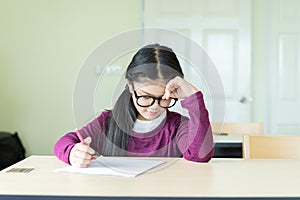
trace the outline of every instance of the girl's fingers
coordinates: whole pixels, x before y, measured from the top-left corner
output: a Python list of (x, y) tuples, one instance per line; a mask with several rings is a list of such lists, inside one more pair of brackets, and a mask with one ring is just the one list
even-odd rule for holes
[(73, 148), (70, 153), (69, 159), (70, 163), (72, 166), (83, 167), (87, 167), (91, 162), (93, 158), (93, 156), (92, 156), (95, 152), (92, 148), (85, 144), (79, 143), (77, 143)]
[(77, 149), (83, 152), (86, 152), (90, 154), (94, 154), (95, 152), (96, 151), (89, 146), (84, 144), (82, 144), (80, 143), (77, 147)]
[(161, 98), (165, 99), (169, 99), (170, 97), (177, 98), (185, 98), (189, 96), (198, 91), (198, 89), (191, 84), (180, 77), (176, 77), (172, 79), (166, 84), (165, 92), (164, 96)]
[(84, 139), (84, 142), (89, 145), (90, 144), (92, 140), (91, 137), (88, 137)]
[(92, 155), (88, 153), (83, 151), (77, 150), (75, 153), (75, 157), (82, 159), (90, 159), (88, 160), (92, 159)]
[(91, 162), (93, 157), (89, 154), (82, 152), (81, 152), (78, 150), (76, 151), (72, 157), (72, 159), (70, 159), (70, 162), (72, 166), (81, 167), (87, 167)]
[(73, 162), (79, 164), (77, 163), (82, 164), (90, 164), (92, 160), (93, 159), (84, 159), (79, 157), (75, 157), (73, 160)]
[(178, 96), (177, 97), (179, 90), (180, 92), (180, 86), (175, 83), (173, 83), (169, 85), (166, 85), (165, 92), (164, 96), (161, 98), (165, 99), (169, 99), (170, 97), (177, 98)]
[(174, 93), (175, 91), (179, 91), (177, 90), (181, 87), (180, 86), (176, 81), (176, 79), (174, 79), (170, 80), (166, 85), (165, 88), (165, 92), (163, 97), (161, 98), (165, 99), (169, 99), (170, 97), (174, 97), (175, 99), (176, 95)]
[(83, 160), (76, 158), (72, 158), (74, 159), (70, 160), (70, 164), (73, 166), (80, 167), (87, 167), (91, 162), (91, 160), (87, 161), (89, 160)]
[(75, 163), (73, 164), (72, 165), (72, 166), (80, 168), (85, 168), (89, 165), (87, 164)]
[(171, 91), (169, 90), (165, 90), (165, 93), (163, 97), (161, 98), (163, 99), (167, 99), (168, 100), (170, 98), (178, 98), (178, 96), (177, 92), (174, 91), (176, 90)]
[(165, 88), (165, 92), (162, 98), (163, 99), (169, 99), (170, 95), (170, 91), (166, 89)]

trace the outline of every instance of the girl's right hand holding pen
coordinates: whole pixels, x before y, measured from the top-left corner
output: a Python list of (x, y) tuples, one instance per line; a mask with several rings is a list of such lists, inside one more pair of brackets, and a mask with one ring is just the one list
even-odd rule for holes
[(72, 149), (69, 156), (69, 160), (71, 165), (76, 167), (80, 167), (82, 168), (86, 167), (90, 164), (94, 157), (93, 158), (93, 154), (95, 154), (95, 150), (90, 147), (89, 144), (91, 143), (91, 139), (92, 138), (88, 137), (84, 139), (84, 142), (77, 143)]

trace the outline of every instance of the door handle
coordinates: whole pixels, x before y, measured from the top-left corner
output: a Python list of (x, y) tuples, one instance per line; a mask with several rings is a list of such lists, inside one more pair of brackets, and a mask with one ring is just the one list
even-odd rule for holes
[(250, 97), (248, 98), (244, 96), (240, 98), (239, 102), (243, 104), (252, 102), (254, 100)]

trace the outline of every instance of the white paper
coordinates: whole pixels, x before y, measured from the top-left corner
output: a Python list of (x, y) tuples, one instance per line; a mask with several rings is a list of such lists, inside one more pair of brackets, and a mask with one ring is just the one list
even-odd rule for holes
[(84, 174), (105, 175), (115, 176), (130, 177), (134, 177), (147, 171), (161, 164), (166, 162), (166, 161), (135, 159), (123, 158), (109, 157), (105, 157), (101, 156), (96, 159), (92, 161), (92, 162), (87, 168), (83, 168), (73, 167), (72, 166), (58, 169), (54, 170), (55, 172), (76, 173)]

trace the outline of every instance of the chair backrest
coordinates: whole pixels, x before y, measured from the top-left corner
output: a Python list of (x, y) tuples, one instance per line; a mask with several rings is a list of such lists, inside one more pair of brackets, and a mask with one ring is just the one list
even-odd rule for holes
[(245, 135), (243, 134), (252, 135), (263, 135), (264, 133), (264, 126), (262, 122), (260, 122), (258, 123), (217, 123), (213, 123), (211, 124), (212, 128), (212, 132), (216, 134), (230, 134)]
[(285, 158), (289, 159), (296, 158), (300, 158), (300, 136), (268, 136), (256, 135), (258, 136), (252, 135), (244, 135), (243, 138), (243, 157), (246, 158)]

